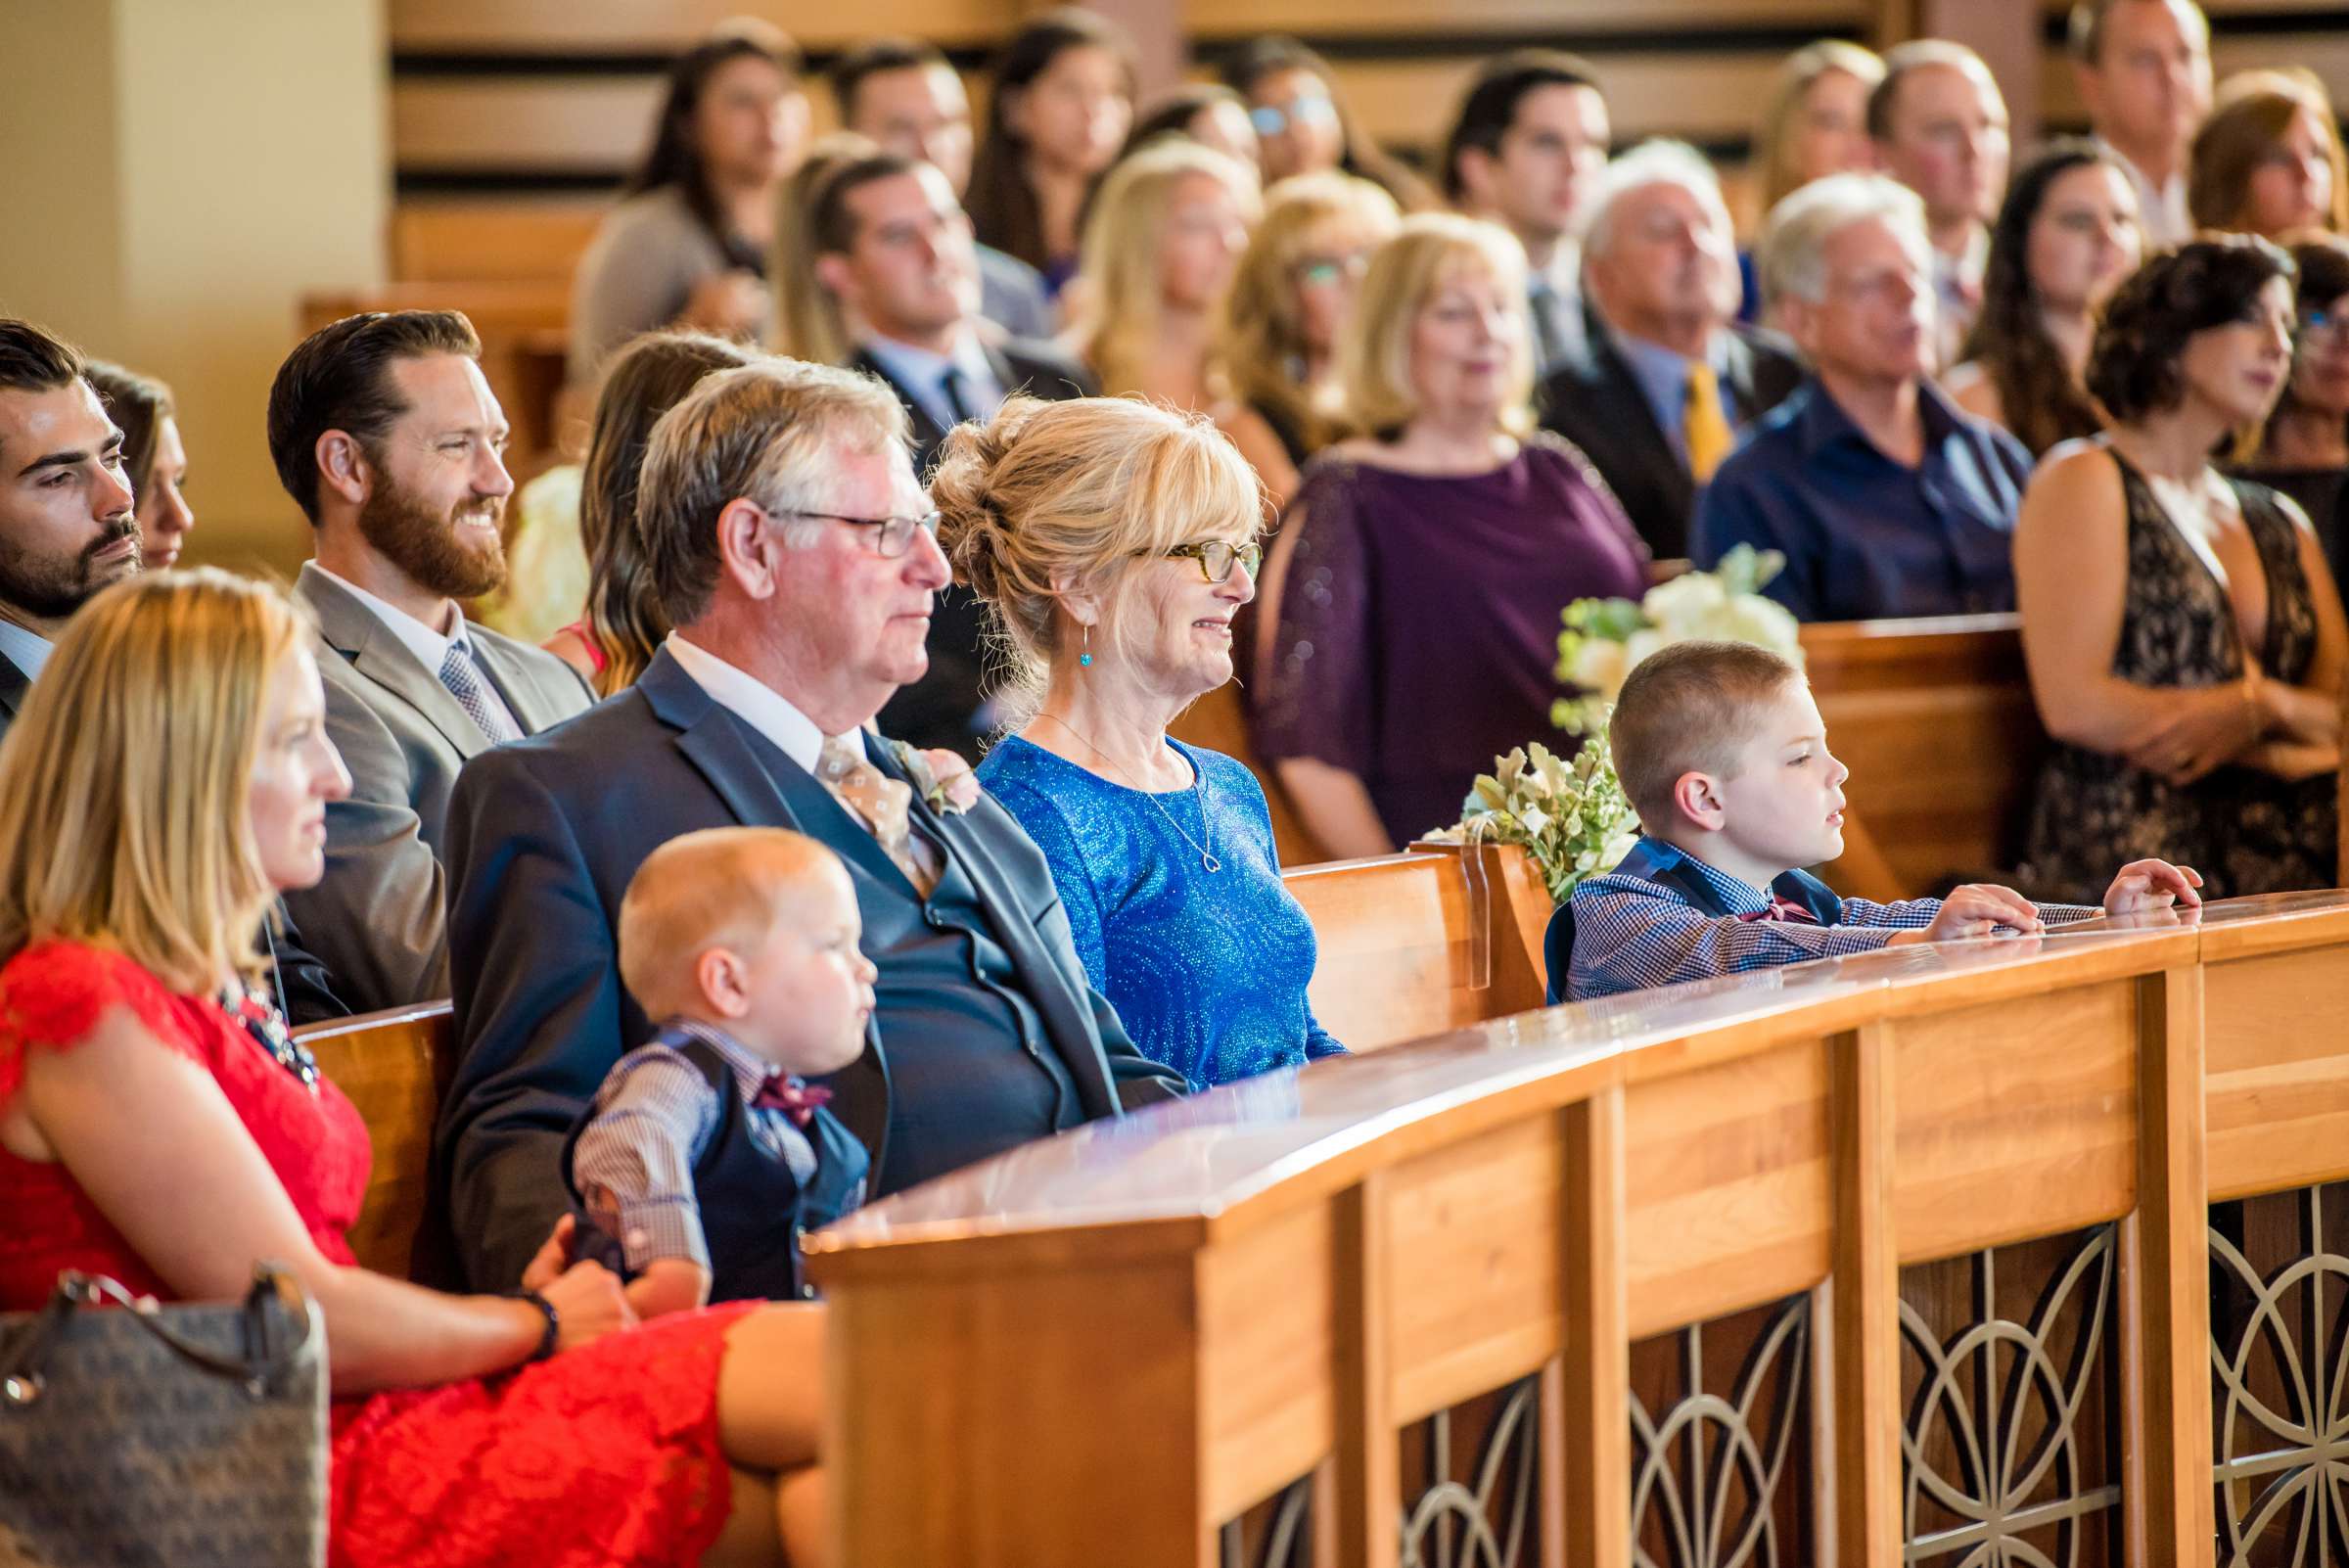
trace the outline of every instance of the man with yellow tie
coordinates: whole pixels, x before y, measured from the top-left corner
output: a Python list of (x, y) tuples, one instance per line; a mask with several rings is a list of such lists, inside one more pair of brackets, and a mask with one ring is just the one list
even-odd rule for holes
[(1539, 392), (1544, 425), (1578, 444), (1597, 467), (1659, 560), (1683, 557), (1697, 493), (1734, 444), (1734, 432), (1775, 406), (1802, 382), (1803, 368), (1784, 340), (1734, 323), (1741, 296), (1733, 236), (1715, 171), (1686, 144), (1653, 140), (1613, 160), (1584, 197), (1574, 220), (1582, 245), (1585, 292), (1593, 317), (1588, 346), (1549, 374)]

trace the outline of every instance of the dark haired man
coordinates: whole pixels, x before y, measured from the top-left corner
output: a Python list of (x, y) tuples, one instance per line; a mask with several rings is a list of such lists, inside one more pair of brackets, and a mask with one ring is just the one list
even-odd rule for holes
[(1897, 45), (1885, 54), (1886, 75), (1870, 94), (1866, 114), (1869, 132), (1884, 170), (1917, 194), (1924, 204), (1939, 309), (1937, 375), (1955, 366), (1981, 308), (1989, 247), (1989, 227), (2006, 189), (2010, 160), (2009, 116), (2004, 98), (1986, 64), (1973, 50), (1948, 39), (1922, 38)]
[[(866, 136), (886, 152), (930, 162), (944, 173), (958, 203), (970, 182), (975, 143), (969, 97), (959, 74), (940, 50), (925, 41), (893, 38), (870, 41), (839, 57), (828, 74), (843, 128)], [(974, 244), (981, 290), (979, 313), (1015, 338), (1044, 339), (1056, 332), (1055, 315), (1039, 273), (1028, 264), (992, 247)]]
[(140, 535), (121, 454), (124, 439), (84, 379), (84, 361), (76, 349), (28, 322), (0, 317), (0, 733), (13, 719), (67, 620), (99, 590), (140, 570)]
[(317, 661), (326, 685), (328, 730), (353, 779), (349, 798), (328, 806), (326, 874), (315, 888), (288, 894), (289, 907), (349, 1004), (361, 1012), (445, 996), (447, 968), (439, 848), (448, 796), (464, 760), (584, 711), (592, 696), (571, 669), (547, 653), (465, 623), (459, 603), (502, 585), (506, 572), (498, 521), (513, 484), (502, 463), (507, 424), (478, 365), (479, 344), (468, 320), (455, 312), (408, 311), (348, 317), (310, 336), (281, 366), (272, 389), (266, 428), (278, 477), (314, 527), (314, 554), (294, 588), (317, 621)]
[(1606, 104), (1587, 62), (1555, 50), (1525, 50), (1504, 54), (1488, 63), (1471, 81), (1447, 140), (1442, 168), (1445, 195), (1462, 212), (1499, 222), (1518, 238), (1528, 256), (1531, 336), (1537, 375), (1545, 374), (1584, 349), (1587, 340), (1579, 252), (1567, 235), (1585, 184), (1606, 164), (1611, 131)]
[[(990, 345), (977, 330), (978, 286), (970, 224), (943, 172), (926, 162), (886, 154), (845, 165), (815, 191), (808, 214), (816, 278), (861, 334), (850, 367), (878, 376), (894, 391), (911, 418), (916, 474), (927, 474), (947, 432), (962, 421), (990, 419), (1015, 390), (1055, 400), (1094, 392), (1086, 370), (1047, 343), (1020, 339)], [(992, 727), (981, 698), (984, 623), (980, 608), (966, 590), (950, 585), (943, 591), (930, 627), (928, 672), (894, 696), (879, 717), (884, 733), (919, 746), (950, 748), (976, 760), (981, 737)]]

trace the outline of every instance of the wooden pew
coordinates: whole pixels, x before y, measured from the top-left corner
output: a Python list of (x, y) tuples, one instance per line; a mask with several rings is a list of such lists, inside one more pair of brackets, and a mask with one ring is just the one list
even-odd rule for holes
[(397, 1277), (411, 1277), (416, 1264), (415, 1247), (427, 1213), (430, 1152), (438, 1108), (451, 1079), (454, 1063), (449, 1004), (438, 1002), (412, 1008), (389, 1010), (306, 1028), (297, 1038), (315, 1054), (321, 1072), (350, 1099), (367, 1125), (374, 1151), (364, 1208), (348, 1238), (362, 1266)]
[[(2213, 1561), (2214, 1502), (2231, 1518), (2322, 1463), (2323, 1430), (2295, 1437), (2292, 1395), (2215, 1422), (2214, 1337), (2263, 1387), (2300, 1340), (2213, 1296), (2217, 1198), (2298, 1193), (2348, 1175), (2349, 1057), (2336, 1013), (2349, 967), (2349, 894), (2233, 900), (2191, 925), (1888, 951), (1513, 1018), (1063, 1134), (879, 1203), (808, 1238), (815, 1275), (831, 1299), (827, 1386), (855, 1393), (829, 1407), (823, 1442), (840, 1562), (1152, 1568), (1257, 1560), (1249, 1527), (1311, 1499), (1296, 1559), (1362, 1568), (1446, 1560), (1438, 1544), (1534, 1521), (1543, 1551), (1508, 1560), (1627, 1568), (1636, 1560), (1882, 1564), (1979, 1556), (2171, 1565)], [(2253, 1283), (2293, 1325), (2326, 1299), (2294, 1279), (2335, 1266), (2336, 1236), (2261, 1227), (2287, 1249)], [(1779, 1532), (1769, 1550), (1736, 1545), (1749, 1498)]]
[[(1519, 851), (1487, 846), (1475, 861), (1453, 849), (1303, 868), (1283, 878), (1312, 918), (1321, 949), (1310, 997), (1323, 1027), (1358, 1052), (1540, 1007), (1543, 999), (1543, 938), (1551, 904), (1539, 876)], [(369, 1129), (375, 1156), (365, 1204), (350, 1240), (361, 1264), (401, 1278), (416, 1271), (414, 1250), (427, 1210), (429, 1159), (437, 1112), (455, 1065), (447, 1002), (362, 1016), (301, 1031), (299, 1038), (317, 1055), (321, 1071), (354, 1102)]]
[(1850, 769), (1845, 853), (1823, 875), (1843, 895), (1883, 900), (1940, 894), (1957, 880), (2005, 875), (2019, 859), (2024, 819), (2045, 741), (2024, 671), (2017, 617), (2004, 615), (1806, 625), (1801, 633), (1808, 674), (1827, 728), (1829, 747)]

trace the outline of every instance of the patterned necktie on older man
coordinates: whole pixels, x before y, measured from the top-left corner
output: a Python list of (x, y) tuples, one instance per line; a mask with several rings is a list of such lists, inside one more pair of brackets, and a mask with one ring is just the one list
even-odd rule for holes
[(935, 889), (942, 870), (929, 841), (911, 833), (909, 818), (911, 786), (883, 773), (865, 758), (854, 737), (832, 737), (824, 740), (815, 775), (856, 817), (925, 899)]

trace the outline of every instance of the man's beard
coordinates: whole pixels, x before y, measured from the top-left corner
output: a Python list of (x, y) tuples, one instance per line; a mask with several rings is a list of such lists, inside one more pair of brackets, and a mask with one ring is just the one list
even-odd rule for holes
[[(134, 515), (125, 513), (104, 524), (99, 534), (77, 554), (69, 558), (38, 557), (0, 532), (0, 600), (33, 617), (53, 621), (67, 620), (105, 587), (141, 570), (139, 545), (141, 534)], [(99, 564), (97, 554), (124, 539), (130, 540), (134, 548), (118, 563)]]
[(458, 532), (460, 514), (484, 513), (493, 526), (503, 503), (499, 498), (473, 498), (447, 514), (435, 512), (404, 491), (386, 484), (375, 488), (360, 509), (356, 520), (363, 539), (425, 591), (458, 600), (473, 599), (502, 587), (508, 573), (501, 539), (494, 528), (480, 543), (468, 543)]

